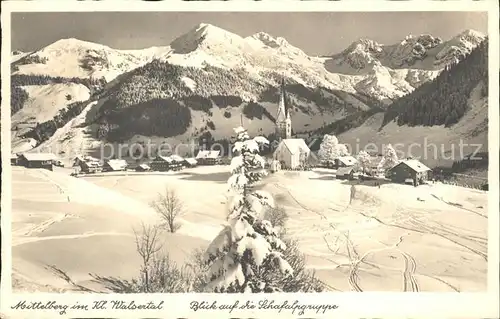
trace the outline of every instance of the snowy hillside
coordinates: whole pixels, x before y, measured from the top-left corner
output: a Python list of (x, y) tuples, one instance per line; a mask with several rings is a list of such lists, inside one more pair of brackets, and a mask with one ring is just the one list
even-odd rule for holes
[(65, 77), (69, 78), (73, 77), (82, 78), (90, 77), (99, 78), (104, 77), (108, 82), (114, 79), (118, 75), (151, 61), (155, 56), (163, 54), (163, 50), (154, 48), (127, 51), (123, 50), (116, 50), (106, 46), (76, 39), (72, 38), (57, 41), (37, 51), (25, 55), (13, 62), (15, 69), (14, 74), (45, 75), (56, 77)]
[[(361, 125), (337, 136), (340, 141), (354, 147), (358, 146), (362, 149), (370, 143), (374, 143), (379, 149), (388, 144), (400, 144), (400, 150), (406, 153), (411, 152), (414, 157), (420, 157), (429, 166), (435, 166), (448, 165), (459, 158), (477, 151), (477, 146), (481, 145), (480, 152), (488, 152), (488, 98), (481, 95), (482, 83), (473, 90), (468, 101), (469, 109), (459, 122), (448, 128), (443, 125), (437, 126), (419, 126), (411, 127), (407, 125), (399, 126), (396, 122), (392, 122), (382, 127), (384, 117), (384, 113), (378, 113), (370, 117)], [(460, 154), (460, 142), (464, 143), (463, 154)]]
[[(286, 81), (286, 89), (293, 108), (291, 112), (293, 131), (311, 131), (360, 111), (383, 107), (396, 98), (412, 92), (415, 88), (437, 76), (443, 67), (461, 57), (479, 43), (485, 36), (473, 31), (466, 31), (446, 42), (428, 35), (416, 37), (408, 36), (400, 44), (382, 45), (370, 40), (358, 40), (343, 52), (330, 58), (308, 56), (304, 51), (292, 45), (285, 39), (260, 32), (246, 38), (209, 24), (200, 24), (172, 41), (169, 46), (148, 48), (143, 50), (118, 50), (102, 45), (74, 39), (63, 39), (34, 52), (13, 54), (12, 71), (19, 86), (14, 88), (16, 105), (13, 144), (27, 145), (23, 139), (27, 138), (31, 146), (33, 137), (42, 148), (45, 142), (53, 145), (81, 135), (82, 130), (87, 131), (85, 141), (77, 141), (81, 145), (93, 144), (98, 130), (105, 132), (104, 137), (114, 141), (155, 137), (183, 142), (205, 136), (216, 140), (226, 138), (243, 113), (250, 134), (271, 134), (278, 101), (278, 84), (283, 76)], [(89, 114), (78, 120), (78, 132), (67, 124), (82, 112), (89, 102), (96, 102)], [(64, 103), (58, 99), (67, 94), (74, 96), (74, 102), (88, 98), (87, 103), (76, 104)], [(88, 96), (74, 91), (82, 81), (89, 91)], [(33, 76), (44, 76), (42, 83), (26, 83)], [(49, 124), (59, 111), (64, 112), (53, 124)], [(85, 80), (108, 82), (89, 85)], [(38, 123), (37, 132), (29, 132)], [(31, 124), (21, 129), (19, 123)], [(41, 111), (34, 117), (33, 110)]]

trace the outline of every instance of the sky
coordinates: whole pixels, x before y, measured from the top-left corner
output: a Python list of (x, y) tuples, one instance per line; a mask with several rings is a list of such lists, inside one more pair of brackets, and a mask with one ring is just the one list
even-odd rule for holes
[(480, 12), (291, 12), (267, 12), (263, 13), (243, 12), (32, 12), (32, 13), (12, 13), (12, 50), (31, 51), (39, 49), (63, 38), (73, 38), (102, 44), (118, 49), (137, 49), (155, 46), (166, 46), (177, 37), (187, 32), (200, 23), (209, 23), (245, 37), (261, 31), (268, 33), (276, 37), (283, 37), (290, 43), (311, 55), (325, 55), (337, 53), (359, 38), (369, 38), (383, 44), (392, 44), (400, 41), (410, 34), (417, 35), (427, 33), (447, 40), (466, 29), (473, 29), (487, 34), (487, 14)]

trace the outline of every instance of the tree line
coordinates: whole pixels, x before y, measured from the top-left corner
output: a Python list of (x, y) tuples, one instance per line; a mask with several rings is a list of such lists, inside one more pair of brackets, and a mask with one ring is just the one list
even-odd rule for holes
[(448, 127), (458, 122), (464, 115), (469, 108), (468, 103), (469, 98), (472, 91), (481, 81), (484, 84), (481, 91), (482, 97), (487, 96), (488, 70), (488, 40), (485, 40), (468, 55), (458, 63), (454, 63), (446, 67), (435, 79), (420, 86), (411, 93), (396, 100), (390, 105), (384, 117), (383, 126), (392, 121), (397, 121), (397, 125), (422, 126), (444, 125)]

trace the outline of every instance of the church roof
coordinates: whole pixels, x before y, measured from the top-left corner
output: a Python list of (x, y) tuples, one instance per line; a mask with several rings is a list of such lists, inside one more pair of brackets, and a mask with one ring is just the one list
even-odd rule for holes
[(302, 152), (309, 152), (310, 150), (309, 148), (303, 139), (299, 138), (294, 138), (296, 139), (283, 139), (280, 143), (278, 147), (278, 150), (282, 144), (283, 145), (289, 150), (289, 152), (293, 155)]

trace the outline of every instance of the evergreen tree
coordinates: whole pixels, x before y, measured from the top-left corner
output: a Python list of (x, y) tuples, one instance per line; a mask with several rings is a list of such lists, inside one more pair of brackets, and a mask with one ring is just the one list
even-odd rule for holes
[(400, 162), (399, 161), (397, 154), (395, 150), (392, 146), (391, 144), (388, 144), (385, 149), (382, 160), (379, 164), (378, 167), (380, 169), (388, 169), (393, 167)]
[(462, 118), (469, 108), (468, 102), (471, 95), (472, 90), (482, 83), (481, 90), (482, 97), (487, 96), (488, 76), (488, 41), (486, 40), (477, 47), (468, 55), (459, 62), (450, 64), (432, 81), (425, 83), (416, 89), (411, 93), (396, 100), (388, 107), (384, 117), (383, 125), (395, 120), (398, 125), (423, 126), (444, 125), (448, 127), (456, 123)]
[(215, 292), (275, 292), (283, 290), (277, 284), (276, 275), (279, 271), (281, 277), (291, 276), (293, 271), (290, 265), (283, 257), (282, 253), (287, 247), (278, 237), (277, 231), (269, 221), (262, 219), (265, 209), (273, 205), (272, 197), (265, 192), (253, 190), (252, 185), (265, 175), (264, 165), (266, 161), (258, 154), (260, 145), (269, 143), (264, 137), (256, 137), (251, 139), (245, 129), (240, 127), (235, 130), (237, 137), (233, 152), (239, 155), (231, 160), (231, 176), (228, 181), (229, 186), (233, 196), (230, 203), (228, 219), (229, 223), (210, 244), (205, 254), (205, 261), (209, 267), (207, 290)]
[(366, 152), (366, 151), (362, 150), (358, 153), (357, 158), (357, 166), (362, 169), (363, 173), (370, 167), (371, 159), (370, 155)]

